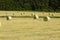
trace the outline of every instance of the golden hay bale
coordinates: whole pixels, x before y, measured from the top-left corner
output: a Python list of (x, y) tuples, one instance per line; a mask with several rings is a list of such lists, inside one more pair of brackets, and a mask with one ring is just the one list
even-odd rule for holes
[(49, 21), (50, 19), (49, 15), (48, 17), (47, 15), (45, 18), (44, 16), (44, 21)]
[(38, 15), (34, 14), (34, 19), (38, 19), (40, 17)]
[(22, 13), (21, 14), (22, 16)]
[(52, 14), (52, 16), (55, 16), (55, 14)]
[(7, 20), (11, 20), (13, 18), (11, 16), (7, 16)]

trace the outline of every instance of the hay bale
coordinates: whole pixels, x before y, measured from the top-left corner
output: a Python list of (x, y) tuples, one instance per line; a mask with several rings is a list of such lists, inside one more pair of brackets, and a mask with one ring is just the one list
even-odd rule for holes
[(30, 15), (35, 18), (33, 19), (38, 19), (39, 17), (39, 16), (33, 13)]
[(44, 21), (49, 21), (50, 19), (49, 15), (48, 17), (47, 15), (45, 18), (44, 16)]
[(23, 13), (20, 14), (23, 15)]
[(52, 16), (55, 16), (55, 14), (52, 14)]
[(7, 16), (7, 20), (11, 20), (13, 18), (11, 16)]
[(25, 14), (24, 12), (23, 14)]
[(34, 19), (38, 19), (39, 17), (39, 16), (35, 14), (34, 17)]

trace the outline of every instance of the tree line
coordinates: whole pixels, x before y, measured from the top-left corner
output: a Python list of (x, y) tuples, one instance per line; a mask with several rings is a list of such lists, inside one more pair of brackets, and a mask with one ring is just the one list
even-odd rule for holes
[(60, 0), (0, 0), (0, 10), (10, 10), (15, 11), (13, 10), (20, 11), (20, 10), (23, 11), (25, 10), (26, 12), (27, 10), (30, 11), (60, 11)]

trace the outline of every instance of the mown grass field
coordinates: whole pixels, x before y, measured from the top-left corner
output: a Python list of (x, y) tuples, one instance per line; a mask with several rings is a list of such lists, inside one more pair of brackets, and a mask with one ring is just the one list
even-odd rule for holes
[[(0, 21), (2, 25), (0, 27), (0, 40), (60, 40), (60, 18), (51, 18), (51, 20), (49, 21), (43, 21), (43, 18), (40, 18), (35, 20), (32, 18), (12, 18), (12, 20), (6, 20), (6, 18), (1, 18), (0, 16)], [(2, 12), (1, 15), (3, 15)], [(4, 13), (4, 15), (5, 15), (5, 14)], [(26, 15), (27, 15), (27, 14), (26, 13)]]
[[(30, 11), (0, 11), (0, 16), (27, 16), (31, 16), (31, 14), (37, 14), (39, 16), (49, 16), (49, 13), (50, 13), (50, 17), (52, 14), (55, 14), (55, 16), (60, 16), (60, 13), (56, 13), (55, 11), (55, 13), (53, 12), (42, 12)], [(22, 14), (23, 15), (21, 15), (21, 14)]]

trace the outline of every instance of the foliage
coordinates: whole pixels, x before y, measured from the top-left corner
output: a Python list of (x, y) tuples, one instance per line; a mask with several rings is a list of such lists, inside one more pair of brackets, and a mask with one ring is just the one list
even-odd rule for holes
[(60, 11), (60, 0), (0, 0), (0, 10), (27, 10), (40, 11)]

